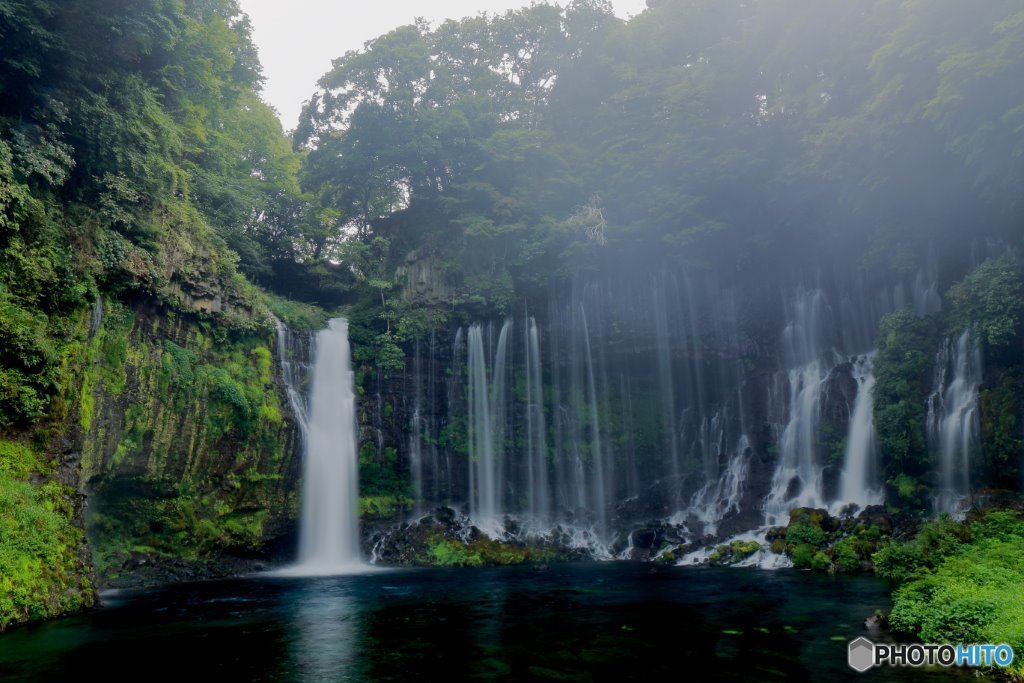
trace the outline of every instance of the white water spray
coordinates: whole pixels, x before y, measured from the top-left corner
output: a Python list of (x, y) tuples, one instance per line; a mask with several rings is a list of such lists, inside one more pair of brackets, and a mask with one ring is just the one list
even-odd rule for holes
[(492, 536), (498, 534), (502, 525), (503, 508), (502, 504), (505, 409), (506, 366), (507, 346), (512, 320), (507, 319), (501, 329), (494, 358), (492, 374), (488, 375), (483, 328), (479, 325), (470, 326), (468, 338), (469, 414), (470, 440), (470, 517), (480, 529)]
[(876, 467), (877, 440), (873, 419), (873, 389), (876, 381), (872, 371), (873, 354), (854, 358), (852, 373), (854, 378), (858, 383), (858, 389), (851, 416), (844, 461), (844, 467), (841, 475), (839, 500), (832, 506), (834, 511), (853, 503), (862, 508), (882, 503), (883, 493), (874, 483), (874, 471)]
[[(954, 344), (949, 339), (937, 358), (935, 388), (929, 400), (928, 423), (930, 436), (939, 453), (939, 479), (940, 487), (935, 500), (936, 512), (947, 512), (960, 517), (963, 513), (963, 504), (969, 493), (969, 460), (971, 453), (977, 446), (979, 431), (978, 390), (982, 377), (982, 364), (981, 355), (968, 330), (964, 332)], [(954, 373), (947, 385), (946, 379), (949, 369)]]
[(303, 416), (301, 402), (293, 398), (292, 405), (300, 415), (299, 420), (303, 430), (305, 449), (299, 556), (297, 564), (284, 572), (295, 575), (332, 575), (366, 570), (359, 552), (358, 515), (357, 428), (347, 320), (333, 318), (327, 328), (316, 335), (313, 350), (314, 362), (311, 369), (311, 393), (308, 405), (308, 415)]

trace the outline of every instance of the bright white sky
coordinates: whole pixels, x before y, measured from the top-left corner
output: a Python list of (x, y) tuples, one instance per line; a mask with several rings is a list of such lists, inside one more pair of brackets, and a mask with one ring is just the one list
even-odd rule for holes
[[(263, 98), (278, 111), (285, 129), (294, 129), (303, 103), (314, 93), (316, 81), (331, 68), (331, 60), (349, 51), (362, 48), (366, 42), (399, 26), (410, 24), (419, 15), (435, 23), (448, 18), (458, 19), (483, 12), (496, 13), (529, 4), (529, 0), (431, 0), (427, 2), (408, 0), (239, 0), (241, 8), (251, 17), (254, 30), (253, 35), (267, 79)], [(640, 13), (645, 7), (645, 0), (611, 0), (616, 13), (623, 18)]]

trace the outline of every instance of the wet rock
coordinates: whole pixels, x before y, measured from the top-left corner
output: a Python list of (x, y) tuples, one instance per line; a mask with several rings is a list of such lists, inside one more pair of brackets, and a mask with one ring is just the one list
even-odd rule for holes
[(796, 508), (790, 511), (790, 524), (807, 523), (818, 527), (827, 532), (838, 530), (841, 525), (840, 520), (830, 516), (827, 510), (820, 508), (813, 508), (804, 507), (800, 508)]
[(723, 544), (717, 547), (708, 558), (708, 563), (714, 566), (727, 566), (736, 564), (750, 557), (762, 549), (761, 545), (755, 541), (734, 540), (728, 545)]
[(104, 575), (104, 588), (133, 589), (147, 588), (176, 583), (228, 578), (267, 570), (269, 565), (265, 560), (224, 556), (216, 559), (190, 560), (174, 557), (162, 557), (156, 554), (134, 552), (127, 554), (121, 565), (109, 569)]
[(856, 518), (858, 524), (866, 525), (870, 525), (878, 528), (883, 535), (890, 535), (893, 531), (893, 516), (887, 512), (884, 506), (880, 505), (866, 507)]

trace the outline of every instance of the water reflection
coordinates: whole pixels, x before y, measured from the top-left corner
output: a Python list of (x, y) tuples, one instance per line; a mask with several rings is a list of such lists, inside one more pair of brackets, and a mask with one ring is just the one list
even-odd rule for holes
[(286, 599), (290, 599), (292, 609), (285, 633), (287, 643), (289, 670), (296, 675), (298, 680), (319, 681), (350, 681), (361, 680), (357, 670), (357, 649), (360, 612), (352, 580), (348, 578), (333, 578), (309, 579), (296, 584)]

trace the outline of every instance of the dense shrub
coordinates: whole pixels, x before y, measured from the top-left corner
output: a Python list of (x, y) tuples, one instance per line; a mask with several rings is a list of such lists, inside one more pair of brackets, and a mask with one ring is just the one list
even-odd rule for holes
[(952, 306), (949, 315), (955, 330), (962, 331), (974, 327), (979, 337), (989, 348), (996, 349), (1007, 346), (1019, 335), (1024, 309), (1024, 283), (1019, 265), (1008, 256), (997, 259), (988, 259), (961, 281), (951, 287), (946, 296)]
[(900, 582), (922, 575), (938, 566), (945, 558), (962, 550), (965, 543), (970, 542), (970, 530), (962, 524), (947, 517), (925, 524), (912, 540), (905, 542), (894, 542), (884, 547), (874, 555), (873, 559), (876, 571), (881, 576)]
[(1024, 675), (1024, 587), (1024, 522), (1016, 512), (989, 512), (986, 517), (969, 525), (945, 520), (926, 526), (918, 536), (908, 543), (894, 544), (876, 554), (876, 565), (884, 575), (906, 581), (896, 590), (890, 622), (894, 629), (920, 638), (925, 642), (976, 643), (1006, 643), (1011, 645), (1017, 654), (1013, 670), (1018, 677)]

